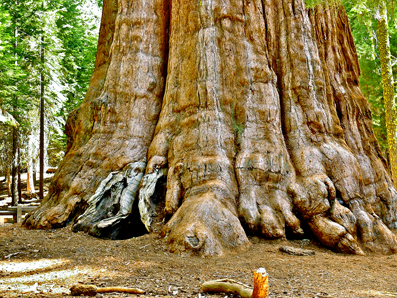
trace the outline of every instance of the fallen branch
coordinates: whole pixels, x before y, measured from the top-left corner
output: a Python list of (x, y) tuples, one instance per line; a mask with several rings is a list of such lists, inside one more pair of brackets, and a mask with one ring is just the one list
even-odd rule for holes
[(15, 252), (17, 253), (12, 253), (8, 255), (3, 257), (3, 260), (10, 259), (12, 257), (17, 255), (21, 253), (22, 252)]
[(213, 293), (223, 293), (239, 295), (243, 298), (266, 298), (268, 295), (268, 276), (264, 268), (259, 268), (254, 274), (254, 289), (242, 283), (229, 279), (223, 279), (210, 281), (203, 283), (202, 288), (202, 292)]
[(146, 292), (145, 291), (137, 288), (115, 287), (108, 287), (100, 288), (93, 285), (75, 284), (77, 285), (73, 285), (70, 289), (72, 297), (73, 296), (81, 296), (79, 295), (88, 296), (94, 296), (98, 293), (106, 293), (115, 292), (122, 293), (139, 294), (143, 294)]
[(204, 292), (211, 293), (218, 293), (223, 292), (223, 293), (239, 295), (243, 298), (251, 298), (252, 296), (253, 289), (250, 287), (244, 284), (235, 281), (230, 279), (221, 279), (219, 280), (214, 280), (203, 283), (202, 287), (202, 291)]

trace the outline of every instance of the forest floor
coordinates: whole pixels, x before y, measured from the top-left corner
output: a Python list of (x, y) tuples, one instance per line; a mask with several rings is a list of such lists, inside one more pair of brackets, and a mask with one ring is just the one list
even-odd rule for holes
[[(194, 297), (198, 298), (235, 297), (227, 294), (209, 295), (201, 292), (200, 287), (204, 281), (226, 278), (232, 279), (253, 286), (253, 272), (262, 266), (269, 273), (270, 297), (397, 297), (397, 255), (375, 255), (359, 256), (338, 254), (324, 248), (314, 241), (302, 240), (265, 240), (255, 237), (251, 238), (252, 246), (245, 252), (227, 254), (221, 257), (205, 258), (168, 252), (166, 242), (158, 234), (150, 234), (127, 240), (108, 240), (98, 239), (81, 232), (73, 233), (69, 227), (53, 230), (27, 230), (19, 224), (5, 224), (0, 226), (0, 297), (63, 297), (69, 295), (71, 286), (79, 282), (103, 287), (108, 286), (137, 287), (147, 291), (142, 297)], [(315, 256), (292, 256), (279, 251), (279, 247), (285, 245), (314, 250)], [(134, 297), (127, 294), (98, 294), (97, 297)]]

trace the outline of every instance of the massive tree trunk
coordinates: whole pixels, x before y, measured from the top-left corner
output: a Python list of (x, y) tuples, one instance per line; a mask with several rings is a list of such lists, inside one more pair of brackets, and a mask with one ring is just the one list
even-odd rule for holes
[(390, 228), (396, 228), (396, 211), (397, 195), (373, 132), (369, 107), (358, 86), (359, 66), (346, 12), (341, 8), (307, 10), (302, 0), (253, 0), (247, 1), (211, 0), (194, 1), (180, 0), (105, 0), (96, 66), (86, 98), (81, 107), (69, 117), (67, 128), (70, 139), (67, 154), (53, 180), (50, 190), (41, 207), (24, 222), (28, 228), (51, 228), (73, 224), (74, 230), (83, 230), (100, 237), (121, 238), (141, 234), (144, 226), (149, 231), (161, 231), (172, 251), (190, 251), (204, 255), (222, 254), (226, 250), (244, 249), (250, 244), (246, 234), (256, 234), (267, 238), (302, 237), (305, 233), (314, 235), (326, 246), (339, 252), (362, 254), (367, 250), (387, 253), (397, 251), (397, 241)]

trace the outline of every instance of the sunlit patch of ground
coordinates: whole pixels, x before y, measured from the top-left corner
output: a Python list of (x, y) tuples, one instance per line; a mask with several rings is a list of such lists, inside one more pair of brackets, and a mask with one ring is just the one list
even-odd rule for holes
[(16, 273), (18, 272), (25, 273), (42, 269), (49, 269), (60, 266), (65, 264), (70, 263), (70, 260), (62, 259), (43, 259), (39, 260), (26, 262), (12, 261), (0, 261), (0, 273)]
[(41, 260), (25, 262), (17, 261), (6, 261), (0, 262), (0, 273), (4, 276), (9, 276), (0, 279), (0, 293), (7, 293), (12, 292), (22, 293), (65, 294), (69, 294), (69, 288), (75, 283), (86, 280), (88, 278), (95, 278), (99, 276), (114, 275), (110, 272), (108, 272), (104, 269), (99, 269), (86, 266), (80, 266), (72, 268), (59, 268), (67, 265), (71, 262), (66, 259), (41, 259)]
[(370, 290), (368, 291), (362, 291), (356, 292), (359, 296), (359, 294), (363, 295), (373, 295), (373, 297), (397, 297), (397, 291), (396, 293), (386, 292), (380, 291)]
[[(86, 275), (91, 273), (90, 270), (79, 268), (71, 270), (63, 270), (25, 276), (13, 278), (5, 278), (0, 281), (0, 290), (18, 291), (23, 293), (32, 292), (40, 292), (47, 293), (45, 292), (58, 293), (67, 293), (69, 288), (76, 280), (80, 280)], [(37, 288), (34, 286), (37, 282)], [(58, 285), (61, 281), (62, 285)], [(69, 280), (69, 282), (64, 280)]]

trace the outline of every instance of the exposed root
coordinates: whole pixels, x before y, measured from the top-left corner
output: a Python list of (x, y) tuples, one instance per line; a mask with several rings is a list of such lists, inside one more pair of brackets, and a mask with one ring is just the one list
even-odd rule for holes
[(166, 240), (170, 245), (170, 250), (174, 252), (188, 252), (204, 256), (221, 255), (228, 250), (237, 250), (246, 249), (250, 243), (235, 213), (229, 210), (226, 206), (221, 203), (217, 197), (219, 194), (209, 192), (187, 198), (182, 205), (163, 229), (162, 233)]
[(202, 284), (201, 288), (204, 293), (224, 293), (238, 295), (242, 297), (243, 298), (252, 298), (252, 294), (253, 290), (252, 288), (244, 284), (235, 281), (230, 279), (219, 279), (221, 280), (216, 280), (208, 281)]

